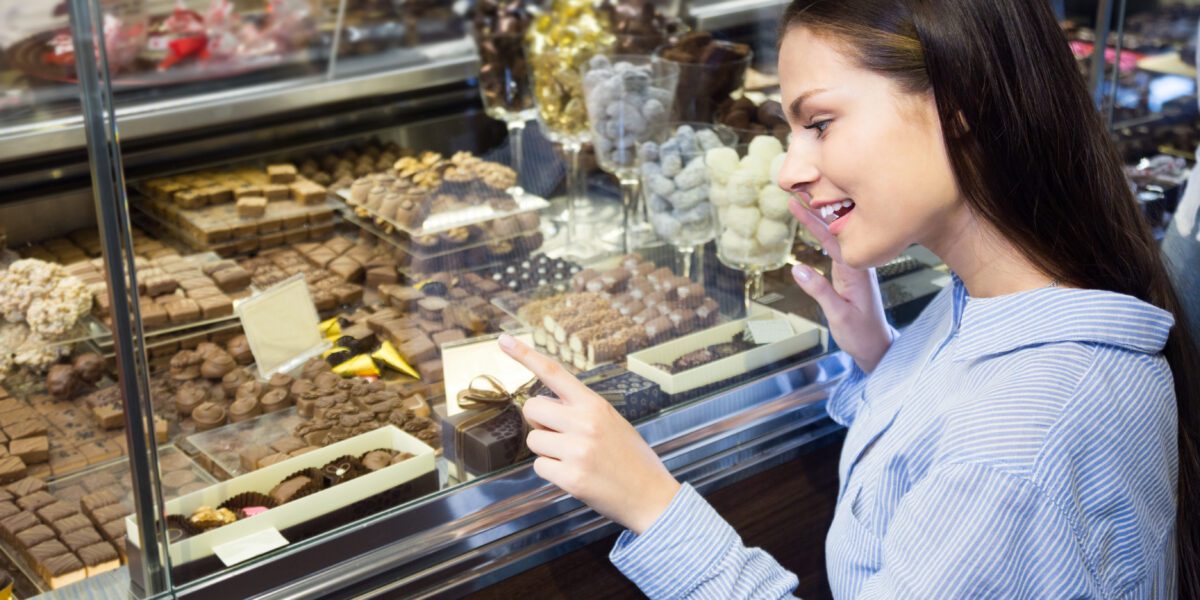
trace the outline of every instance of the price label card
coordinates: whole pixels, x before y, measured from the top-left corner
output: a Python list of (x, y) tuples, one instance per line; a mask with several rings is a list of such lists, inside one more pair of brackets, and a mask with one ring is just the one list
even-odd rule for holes
[(274, 373), (291, 369), (323, 351), (329, 345), (319, 331), (319, 316), (310, 295), (303, 275), (297, 275), (238, 304), (236, 310), (247, 338), (261, 377), (266, 380)]
[(285, 546), (289, 543), (276, 528), (268, 528), (229, 542), (213, 546), (213, 552), (227, 568)]
[(769, 320), (750, 320), (747, 324), (751, 337), (756, 344), (763, 345), (774, 343), (788, 339), (796, 335), (795, 331), (792, 325), (789, 321), (781, 319), (771, 319)]

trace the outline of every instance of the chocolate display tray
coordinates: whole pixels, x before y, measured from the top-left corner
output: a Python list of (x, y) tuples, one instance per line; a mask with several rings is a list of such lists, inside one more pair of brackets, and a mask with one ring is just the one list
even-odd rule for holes
[(351, 194), (349, 189), (343, 188), (335, 193), (353, 209), (363, 211), (378, 223), (390, 225), (395, 230), (403, 232), (411, 236), (421, 236), (435, 234), (458, 228), (481, 224), (502, 218), (545, 209), (549, 207), (549, 202), (545, 199), (527, 192), (513, 198), (517, 204), (517, 209), (507, 211), (497, 210), (487, 205), (472, 206), (466, 209), (451, 211), (429, 215), (421, 226), (415, 228), (384, 217), (362, 206), (350, 204)]
[[(658, 384), (666, 394), (673, 396), (731, 379), (827, 343), (827, 331), (822, 326), (797, 316), (784, 313), (756, 304), (752, 306), (750, 318), (725, 323), (631, 354), (627, 357), (627, 369)], [(659, 364), (670, 365), (681, 356), (713, 345), (731, 341), (735, 336), (745, 331), (750, 321), (765, 321), (784, 320), (791, 324), (794, 335), (786, 339), (764, 345), (684, 371), (673, 374), (660, 368)]]
[[(333, 231), (334, 223), (331, 216), (330, 220), (316, 224), (307, 221), (300, 226), (276, 231), (265, 234), (257, 232), (248, 235), (212, 242), (198, 239), (183, 227), (146, 208), (145, 204), (139, 203), (135, 205), (141, 218), (133, 219), (139, 224), (150, 230), (177, 240), (192, 250), (215, 252), (219, 257), (227, 258), (300, 241), (315, 241), (323, 239)], [(263, 239), (268, 236), (274, 236), (277, 241), (264, 244)], [(335, 212), (331, 203), (325, 203), (321, 207), (328, 207), (331, 215)]]
[[(426, 276), (441, 273), (456, 273), (468, 271), (478, 271), (508, 264), (525, 259), (535, 254), (542, 246), (534, 247), (534, 242), (522, 245), (515, 245), (510, 254), (498, 257), (485, 252), (485, 248), (481, 246), (456, 249), (426, 256), (411, 254), (411, 244), (397, 240), (394, 236), (380, 229), (369, 221), (354, 216), (352, 211), (347, 211), (342, 215), (345, 221), (356, 226), (363, 232), (373, 236), (394, 248), (397, 252), (397, 268), (398, 272), (412, 279), (420, 279)], [(510, 240), (519, 241), (533, 238), (536, 234), (520, 234)], [(418, 263), (428, 265), (428, 269), (419, 267)]]
[(250, 473), (241, 467), (240, 452), (251, 445), (269, 445), (284, 437), (288, 437), (293, 428), (308, 421), (299, 415), (295, 406), (287, 409), (264, 414), (260, 416), (207, 431), (194, 433), (186, 438), (184, 442), (190, 450), (195, 449), (197, 462), (219, 479), (229, 479)]
[[(255, 516), (168, 545), (171, 564), (177, 567), (216, 556), (216, 548), (271, 529), (282, 533), (301, 526), (306, 531), (329, 528), (324, 521), (327, 516), (407, 483), (432, 475), (433, 485), (429, 491), (437, 490), (437, 482), (434, 449), (394, 426), (386, 426), (275, 464), (195, 492), (166, 503), (165, 510), (168, 515), (190, 515), (202, 506), (216, 507), (228, 499), (245, 492), (265, 493), (294, 473), (309, 468), (318, 468), (335, 459), (346, 455), (359, 456), (375, 449), (385, 448), (414, 454), (413, 458), (290, 502)], [(136, 551), (138, 542), (137, 524), (132, 516), (126, 519), (130, 555)], [(411, 487), (423, 489), (430, 486), (424, 481)]]

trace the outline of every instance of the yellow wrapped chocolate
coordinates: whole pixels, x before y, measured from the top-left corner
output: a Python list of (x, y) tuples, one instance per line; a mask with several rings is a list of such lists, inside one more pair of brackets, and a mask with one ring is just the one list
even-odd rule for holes
[(319, 324), (320, 331), (323, 337), (330, 340), (335, 340), (340, 337), (342, 332), (338, 317), (334, 317), (324, 321)]
[(361, 377), (380, 376), (380, 371), (378, 367), (370, 356), (364, 354), (355, 356), (352, 358), (333, 367), (332, 371), (337, 374), (343, 377), (357, 376)]
[(597, 10), (590, 0), (554, 0), (547, 11), (538, 16), (526, 33), (526, 53), (531, 69), (531, 76), (540, 117), (553, 141), (578, 140), (587, 133), (588, 122), (583, 93), (581, 69), (594, 55), (607, 52), (615, 41), (607, 14)]
[(385, 340), (381, 345), (370, 357), (395, 370), (409, 375), (420, 380), (420, 375), (399, 353), (391, 342)]

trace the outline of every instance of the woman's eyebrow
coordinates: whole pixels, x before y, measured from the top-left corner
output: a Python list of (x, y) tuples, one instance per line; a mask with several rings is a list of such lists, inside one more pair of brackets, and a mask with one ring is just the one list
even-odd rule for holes
[(802, 110), (802, 106), (805, 101), (815, 95), (829, 91), (824, 88), (814, 88), (803, 93), (796, 97), (789, 105), (789, 114), (793, 120), (798, 121), (800, 120)]

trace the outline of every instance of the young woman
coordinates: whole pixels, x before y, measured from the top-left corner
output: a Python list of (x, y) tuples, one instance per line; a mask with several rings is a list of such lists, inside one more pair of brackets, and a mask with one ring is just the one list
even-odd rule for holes
[[(827, 403), (834, 419), (849, 426), (840, 466), (839, 502), (826, 542), (829, 582), (837, 598), (1196, 598), (1197, 372), (1200, 368), (1157, 248), (1131, 197), (1113, 149), (1046, 0), (796, 0), (785, 13), (778, 72), (793, 134), (780, 184), (794, 193), (793, 214), (822, 241), (834, 260), (831, 283), (803, 265), (793, 271), (798, 284), (822, 305), (834, 337), (856, 366)], [(732, 528), (690, 487), (676, 482), (630, 425), (559, 366), (509, 337), (500, 344), (559, 394), (561, 402), (535, 398), (525, 405), (537, 473), (629, 529), (614, 548), (611, 560), (650, 597), (765, 598), (789, 595), (798, 581), (762, 551), (745, 548)], [(916, 242), (930, 248), (953, 270), (953, 282), (902, 335), (887, 327), (872, 269)], [(797, 543), (810, 543), (817, 532), (797, 531)]]

